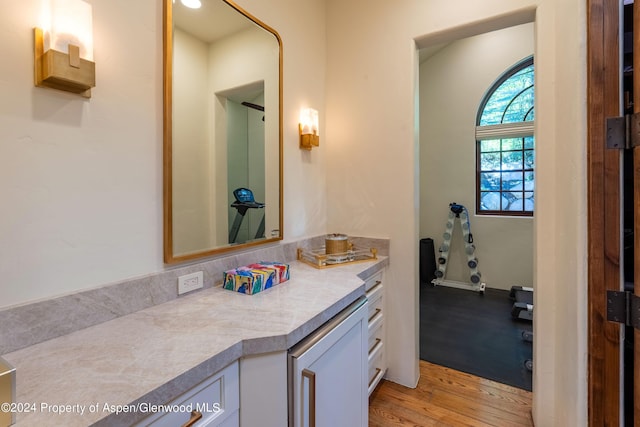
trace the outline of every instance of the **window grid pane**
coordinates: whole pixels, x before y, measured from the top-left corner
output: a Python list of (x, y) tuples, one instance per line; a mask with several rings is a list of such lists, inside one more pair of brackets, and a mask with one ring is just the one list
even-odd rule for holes
[(510, 123), (533, 120), (534, 116), (533, 112), (534, 98), (534, 66), (532, 64), (514, 73), (501, 82), (499, 86), (494, 89), (486, 103), (484, 104), (481, 116), (478, 125), (487, 125), (505, 123)]
[(504, 153), (504, 151), (518, 150), (522, 150), (523, 148), (524, 143), (522, 138), (508, 138), (506, 139), (502, 139), (501, 142), (501, 149)]
[(476, 212), (480, 214), (501, 215), (519, 215), (532, 216), (534, 211), (535, 175), (535, 140), (533, 135), (513, 138), (513, 130), (535, 119), (535, 82), (533, 57), (529, 57), (503, 73), (489, 89), (479, 108), (476, 123), (479, 129), (485, 126), (505, 124), (513, 124), (517, 127), (505, 127), (503, 133), (504, 137), (500, 137), (500, 128), (491, 127), (491, 139), (477, 141), (476, 152)]
[(501, 183), (500, 174), (499, 172), (490, 172), (488, 173), (481, 173), (481, 182), (480, 186), (481, 191), (499, 191)]
[[(493, 214), (504, 212), (508, 214), (518, 213), (532, 215), (534, 208), (534, 195), (533, 191), (535, 187), (534, 174), (534, 139), (531, 135), (521, 138), (507, 138), (500, 140), (492, 140), (478, 141), (479, 159), (479, 198), (478, 209), (479, 213), (489, 212)], [(497, 146), (502, 147), (501, 151), (495, 151)]]
[(499, 139), (497, 140), (483, 140), (479, 143), (481, 143), (481, 150), (483, 153), (492, 152), (499, 152), (501, 148), (500, 144), (500, 140)]
[(523, 151), (509, 151), (505, 152), (503, 151), (502, 153), (501, 170), (523, 170)]

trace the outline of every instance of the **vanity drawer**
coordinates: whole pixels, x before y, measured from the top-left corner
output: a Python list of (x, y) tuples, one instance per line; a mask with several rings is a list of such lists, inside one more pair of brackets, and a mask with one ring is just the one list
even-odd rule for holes
[(368, 379), (368, 392), (370, 395), (383, 377), (386, 371), (386, 361), (384, 348), (385, 344), (384, 305), (384, 292), (385, 292), (383, 280), (384, 274), (384, 269), (365, 280), (366, 295), (369, 301), (368, 324), (369, 331), (368, 340), (368, 366), (369, 370)]
[(365, 280), (365, 291), (368, 291), (367, 292), (372, 288), (379, 284), (382, 284), (383, 272), (384, 271), (380, 271), (372, 276)]
[(370, 354), (375, 350), (376, 346), (381, 344), (383, 340), (383, 319), (381, 315), (376, 317), (369, 325), (368, 355)]
[(368, 392), (370, 395), (382, 378), (385, 372), (384, 359), (384, 343), (380, 342), (380, 344), (374, 347), (374, 350), (369, 355), (368, 388)]
[(239, 420), (239, 376), (238, 363), (236, 362), (201, 383), (166, 405), (167, 410), (155, 413), (138, 424), (138, 426), (169, 427), (181, 426), (188, 422), (192, 416), (191, 410), (200, 412), (203, 416), (194, 425), (199, 427), (210, 426), (221, 426), (228, 427), (240, 425), (233, 420)]
[(369, 308), (368, 321), (371, 322), (375, 319), (375, 317), (382, 313), (383, 309), (383, 293), (384, 289), (382, 284), (378, 284), (377, 286), (373, 288), (366, 294), (369, 301)]

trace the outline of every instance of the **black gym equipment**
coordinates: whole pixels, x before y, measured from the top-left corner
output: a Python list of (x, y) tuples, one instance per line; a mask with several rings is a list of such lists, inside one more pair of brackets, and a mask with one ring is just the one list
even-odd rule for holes
[[(256, 202), (252, 191), (246, 188), (239, 188), (233, 191), (233, 194), (236, 200), (230, 206), (238, 210), (229, 234), (229, 243), (235, 243), (242, 222), (246, 214), (249, 209), (262, 209), (265, 207), (265, 203)], [(256, 239), (264, 237), (265, 223), (265, 218), (263, 213), (261, 222), (256, 232), (255, 237)]]
[[(445, 231), (443, 234), (443, 242), (440, 246), (437, 260), (438, 266), (434, 273), (436, 278), (431, 281), (435, 286), (446, 286), (477, 291), (483, 295), (485, 288), (485, 284), (481, 280), (481, 274), (478, 268), (478, 260), (475, 254), (475, 248), (473, 236), (471, 232), (470, 216), (466, 207), (457, 203), (453, 202), (449, 204), (449, 211)], [(470, 282), (460, 282), (446, 279), (447, 266), (450, 254), (455, 225), (456, 221), (460, 224), (465, 252), (467, 257), (467, 265), (469, 268), (469, 278)]]
[(527, 370), (531, 372), (532, 370), (533, 372), (533, 361), (532, 359), (528, 359), (524, 361), (524, 365)]
[(431, 284), (436, 277), (434, 273), (436, 269), (435, 265), (435, 252), (433, 239), (429, 238), (420, 239), (420, 282), (422, 283)]
[(533, 320), (533, 288), (531, 288), (520, 286), (512, 286), (510, 293), (510, 298), (515, 301), (512, 307), (511, 313), (513, 318), (516, 319), (531, 321)]
[[(512, 317), (517, 320), (533, 321), (533, 288), (518, 286), (512, 286), (510, 292), (510, 298), (514, 301), (511, 312)], [(521, 335), (524, 342), (533, 342), (533, 331), (524, 330)], [(527, 371), (532, 372), (533, 370), (533, 359), (526, 359), (523, 364)]]
[[(523, 341), (531, 343), (532, 341), (533, 343), (533, 331), (522, 331), (522, 337)], [(533, 360), (531, 359), (525, 359), (524, 363), (524, 367), (529, 371), (533, 371)]]

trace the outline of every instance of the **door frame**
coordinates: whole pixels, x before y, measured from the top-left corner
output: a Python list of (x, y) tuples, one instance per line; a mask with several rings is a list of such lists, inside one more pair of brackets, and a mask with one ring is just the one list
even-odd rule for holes
[(604, 0), (587, 0), (587, 133), (588, 226), (588, 414), (589, 426), (618, 426), (620, 422), (620, 325), (606, 321), (606, 290), (619, 290), (621, 253), (620, 248), (620, 151), (606, 149), (604, 118), (620, 115), (619, 29), (620, 23), (620, 6), (618, 1)]

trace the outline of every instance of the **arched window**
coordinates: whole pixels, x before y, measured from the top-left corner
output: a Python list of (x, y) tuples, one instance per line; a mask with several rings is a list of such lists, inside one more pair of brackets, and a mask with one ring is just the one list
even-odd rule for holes
[(507, 70), (489, 89), (481, 102), (476, 121), (476, 214), (515, 216), (532, 216), (534, 209), (534, 192), (535, 188), (534, 169), (534, 70), (533, 57), (529, 57)]

